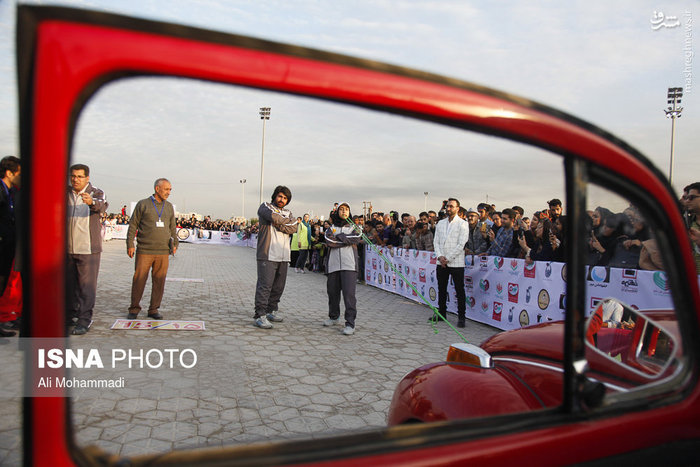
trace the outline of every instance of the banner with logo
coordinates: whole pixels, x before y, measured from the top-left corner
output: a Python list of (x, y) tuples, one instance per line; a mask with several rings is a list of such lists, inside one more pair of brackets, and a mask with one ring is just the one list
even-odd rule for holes
[(238, 232), (216, 231), (197, 229), (178, 228), (177, 235), (180, 242), (189, 243), (198, 243), (223, 244), (236, 246), (255, 247), (257, 242), (257, 234), (247, 238), (244, 232), (240, 231)]
[[(466, 256), (465, 261), (464, 285), (466, 294), (466, 317), (505, 330), (548, 321), (563, 320), (566, 303), (567, 268), (565, 263), (547, 262), (537, 262), (527, 265), (524, 260), (489, 256)], [(664, 272), (612, 268), (595, 266), (587, 269), (587, 312), (593, 311), (599, 300), (609, 297), (618, 298), (629, 305), (641, 309), (672, 307), (669, 289)], [(438, 286), (435, 271), (437, 260), (433, 252), (402, 249), (380, 248), (381, 252), (394, 266), (433, 306), (438, 307)], [(368, 284), (423, 303), (418, 294), (371, 249), (367, 248), (365, 264), (365, 279)], [(455, 285), (450, 281), (447, 296), (447, 311), (457, 313)]]
[(114, 239), (125, 240), (127, 237), (128, 228), (128, 224), (122, 224), (110, 225), (108, 224), (103, 227), (105, 227), (104, 240), (107, 241)]

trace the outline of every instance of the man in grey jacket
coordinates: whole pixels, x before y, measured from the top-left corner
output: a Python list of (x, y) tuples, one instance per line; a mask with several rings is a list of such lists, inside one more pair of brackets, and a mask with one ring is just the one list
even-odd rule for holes
[[(158, 178), (154, 184), (154, 194), (148, 198), (140, 200), (136, 205), (130, 221), (126, 239), (127, 253), (130, 258), (136, 256), (135, 265), (135, 271), (132, 282), (131, 301), (128, 312), (127, 319), (136, 319), (141, 309), (140, 303), (144, 290), (149, 271), (152, 269), (152, 284), (151, 297), (147, 318), (160, 320), (164, 317), (158, 311), (162, 300), (169, 261), (169, 253), (175, 254), (178, 244), (178, 239), (176, 233), (175, 215), (173, 205), (167, 201), (172, 188), (171, 184), (166, 178)], [(138, 249), (134, 249), (134, 239), (138, 230)]]
[(70, 167), (70, 186), (68, 196), (68, 214), (69, 218), (68, 241), (68, 272), (67, 276), (70, 305), (68, 311), (67, 326), (75, 325), (71, 333), (75, 335), (82, 335), (88, 331), (92, 318), (96, 297), (97, 281), (103, 242), (101, 215), (108, 207), (104, 192), (90, 183), (89, 167), (83, 164), (76, 164)]
[(273, 327), (270, 321), (279, 322), (284, 320), (279, 312), (278, 305), (285, 286), (288, 266), (290, 259), (290, 236), (297, 231), (297, 221), (289, 210), (284, 209), (292, 199), (291, 191), (285, 186), (277, 186), (274, 191), (270, 203), (262, 203), (258, 210), (259, 226), (256, 257), (257, 261), (257, 280), (255, 296), (254, 324), (262, 329), (269, 329)]

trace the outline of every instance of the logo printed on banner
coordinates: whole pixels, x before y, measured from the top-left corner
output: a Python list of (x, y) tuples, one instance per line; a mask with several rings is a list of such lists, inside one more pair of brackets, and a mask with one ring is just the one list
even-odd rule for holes
[(435, 265), (437, 261), (437, 258), (435, 253), (431, 253), (430, 260), (430, 264), (431, 264)]
[(437, 295), (436, 291), (434, 287), (430, 287), (429, 290), (429, 294), (430, 300), (434, 302), (436, 299)]
[(541, 310), (544, 310), (549, 306), (550, 302), (550, 297), (548, 291), (545, 289), (541, 289), (538, 295), (538, 305)]
[(519, 263), (516, 259), (512, 259), (510, 263), (511, 271), (512, 272), (517, 272), (519, 264)]
[(567, 282), (567, 272), (568, 274), (567, 264), (564, 264), (562, 267), (561, 272), (562, 281)]
[(188, 239), (190, 235), (190, 231), (188, 229), (184, 228), (180, 228), (179, 230), (178, 228), (177, 235), (179, 240), (183, 241)]
[(528, 326), (530, 321), (529, 316), (526, 310), (524, 308), (520, 313), (519, 318), (519, 322), (521, 326), (521, 327)]
[(383, 282), (383, 276), (380, 274), (379, 274), (377, 279), (379, 284), (381, 285)]
[(509, 302), (518, 303), (519, 286), (515, 283), (508, 283), (508, 300)]
[(465, 286), (468, 290), (472, 290), (473, 288), (473, 280), (472, 276), (465, 276)]
[(484, 270), (488, 269), (488, 257), (484, 256), (481, 256), (480, 259), (480, 269)]
[(562, 293), (559, 298), (559, 307), (563, 312), (566, 308), (566, 294)]
[(367, 270), (366, 273), (366, 279), (367, 281), (371, 281), (371, 271)]
[(497, 296), (500, 298), (502, 296), (503, 290), (503, 285), (499, 282), (496, 287)]
[(424, 268), (420, 268), (419, 271), (419, 281), (425, 283), (426, 281), (426, 272)]
[(622, 269), (622, 279), (620, 283), (621, 285), (621, 291), (631, 293), (638, 293), (637, 269)]
[(665, 273), (661, 271), (656, 271), (653, 275), (653, 281), (657, 288), (654, 291), (655, 294), (670, 294), (670, 287), (668, 283), (667, 277)]
[(230, 232), (222, 232), (221, 235), (221, 240), (225, 242), (230, 242)]
[(508, 322), (511, 323), (512, 323), (513, 320), (514, 310), (515, 307), (514, 306), (509, 309), (508, 318)]
[(524, 274), (523, 272), (524, 277), (531, 278), (535, 278), (536, 272), (536, 262), (532, 262), (531, 264), (525, 264), (524, 269)]
[(494, 302), (493, 306), (493, 310), (492, 319), (500, 322), (503, 309), (503, 304), (499, 302)]
[(610, 268), (602, 266), (595, 266), (589, 268), (587, 278), (590, 287), (596, 287), (607, 288), (609, 284), (610, 276)]
[(499, 256), (500, 257), (494, 257), (494, 265), (496, 268), (496, 270), (500, 270), (502, 267), (504, 263), (504, 259), (503, 258)]
[(386, 261), (384, 264), (384, 271), (387, 272), (388, 272), (390, 268), (389, 269), (389, 265)]
[(466, 303), (469, 308), (472, 309), (475, 307), (476, 301), (474, 297), (469, 295), (467, 296), (466, 297)]
[(411, 291), (413, 296), (417, 296), (416, 289), (417, 291), (417, 283), (413, 282), (412, 283), (413, 287), (412, 291)]
[(489, 307), (488, 302), (483, 302), (482, 301), (481, 306), (483, 312), (487, 312)]
[(481, 279), (479, 283), (479, 287), (482, 291), (486, 292), (489, 290), (490, 284), (489, 286), (489, 281), (486, 279)]
[(376, 270), (377, 268), (377, 260), (376, 258), (372, 258), (372, 269)]
[(474, 266), (474, 259), (473, 255), (465, 255), (465, 267), (466, 267), (470, 269)]
[(422, 258), (424, 261), (427, 257), (427, 253), (426, 251), (422, 251)]
[(526, 303), (529, 304), (531, 299), (531, 296), (532, 286), (528, 286), (527, 290), (526, 291)]
[(545, 272), (544, 274), (546, 279), (549, 279), (552, 273), (552, 269), (551, 262), (547, 262), (545, 268)]
[(435, 270), (431, 270), (430, 273), (430, 280), (431, 284), (434, 284), (435, 282)]
[(413, 257), (416, 258), (417, 258), (420, 252), (419, 250), (413, 250)]

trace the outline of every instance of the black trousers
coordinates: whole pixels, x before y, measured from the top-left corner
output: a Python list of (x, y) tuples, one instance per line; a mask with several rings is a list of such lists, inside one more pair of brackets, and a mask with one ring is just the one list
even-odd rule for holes
[(464, 283), (464, 268), (444, 267), (436, 265), (436, 273), (438, 284), (438, 296), (439, 312), (444, 316), (446, 316), (447, 289), (450, 277), (451, 277), (455, 287), (457, 297), (458, 313), (458, 318), (461, 320), (465, 319), (466, 303), (466, 297)]
[(340, 297), (342, 292), (345, 308), (345, 325), (355, 328), (355, 319), (357, 314), (356, 301), (356, 288), (357, 272), (344, 270), (338, 271), (328, 274), (327, 284), (327, 288), (329, 308), (329, 318), (334, 319), (338, 319), (340, 315)]

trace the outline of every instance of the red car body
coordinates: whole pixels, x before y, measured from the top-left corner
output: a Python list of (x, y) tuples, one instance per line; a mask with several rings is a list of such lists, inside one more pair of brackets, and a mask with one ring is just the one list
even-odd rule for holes
[[(515, 383), (516, 376), (485, 371), (479, 373), (480, 390), (493, 406), (506, 405), (513, 415), (410, 426), (335, 438), (322, 443), (317, 440), (212, 450), (159, 453), (133, 461), (138, 464), (239, 464), (427, 465), (466, 464), (511, 465), (515, 462), (537, 465), (593, 462), (612, 457), (613, 462), (667, 460), (672, 456), (696, 456), (700, 449), (700, 386), (698, 380), (700, 298), (693, 259), (674, 193), (666, 180), (641, 154), (602, 130), (544, 105), (472, 84), (407, 69), (304, 48), (204, 30), (101, 13), (61, 8), (19, 6), (17, 27), (21, 157), (23, 162), (23, 209), (18, 219), (27, 234), (21, 250), (25, 259), (23, 336), (62, 337), (65, 317), (65, 185), (76, 118), (88, 98), (103, 84), (123, 76), (153, 75), (185, 77), (306, 96), (363, 107), (524, 142), (561, 155), (565, 161), (568, 214), (578, 220), (584, 207), (581, 188), (589, 178), (605, 178), (611, 187), (634, 194), (664, 229), (659, 236), (668, 249), (666, 260), (683, 338), (684, 368), (666, 395), (611, 409), (587, 410), (581, 403), (575, 363), (584, 358), (583, 263), (575, 248), (568, 253), (569, 290), (565, 328), (553, 325), (539, 327), (532, 333), (552, 334), (551, 343), (559, 339), (562, 375), (556, 384), (542, 370), (540, 386), (553, 386), (537, 398)], [(54, 466), (114, 462), (118, 459), (95, 458), (76, 445), (70, 425), (70, 403), (65, 397), (25, 398), (23, 451), (25, 464)], [(426, 384), (422, 413), (434, 412), (436, 418), (449, 419), (460, 416), (446, 405), (438, 406)], [(437, 364), (430, 368), (430, 378), (449, 379), (476, 371), (468, 368)], [(488, 343), (505, 348), (514, 333)], [(510, 390), (519, 392), (519, 399), (505, 401), (501, 395)], [(571, 245), (577, 240), (576, 221), (572, 221)], [(562, 389), (558, 403), (554, 394), (557, 384)], [(27, 369), (26, 381), (32, 381), (32, 368)]]
[[(493, 358), (493, 368), (484, 368), (476, 365), (454, 362), (443, 362), (426, 365), (408, 373), (397, 386), (389, 409), (388, 422), (390, 426), (406, 423), (443, 421), (508, 414), (557, 407), (562, 403), (564, 321), (539, 324), (498, 334), (486, 340), (480, 347)], [(649, 379), (589, 349), (586, 354), (589, 378), (604, 384), (608, 392), (625, 391), (650, 382)], [(598, 329), (598, 341), (620, 343), (610, 351), (629, 367), (643, 369), (635, 361), (634, 351), (639, 347), (641, 325), (634, 330)], [(661, 324), (672, 336), (679, 336), (673, 311), (647, 311), (643, 314)], [(664, 373), (654, 377), (661, 379), (672, 374), (675, 368), (671, 365)]]

